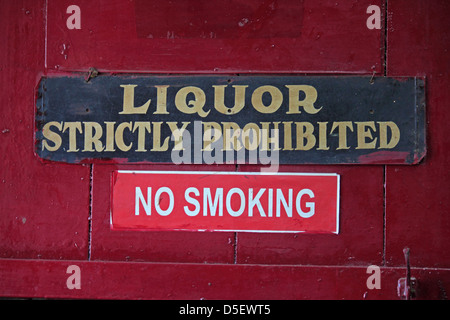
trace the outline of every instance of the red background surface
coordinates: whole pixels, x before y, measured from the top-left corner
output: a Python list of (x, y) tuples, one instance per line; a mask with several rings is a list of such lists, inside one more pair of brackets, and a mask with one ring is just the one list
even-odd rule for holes
[[(266, 1), (257, 10), (229, 11), (206, 7), (204, 11), (195, 7), (180, 18), (196, 21), (190, 29), (179, 23), (168, 7), (148, 22), (140, 16), (157, 2), (119, 0), (109, 1), (23, 0), (0, 3), (0, 102), (0, 296), (28, 297), (153, 298), (261, 298), (396, 299), (397, 278), (404, 276), (405, 266), (402, 250), (407, 245), (411, 250), (412, 273), (419, 281), (418, 299), (448, 298), (450, 287), (450, 256), (447, 249), (450, 238), (450, 171), (447, 166), (450, 155), (449, 122), (449, 48), (450, 6), (448, 1), (312, 1), (284, 2)], [(260, 171), (256, 166), (94, 165), (72, 165), (42, 162), (33, 154), (34, 102), (35, 87), (41, 73), (86, 72), (93, 66), (101, 72), (189, 73), (340, 74), (403, 76), (424, 76), (426, 80), (427, 108), (427, 156), (416, 166), (280, 166), (281, 172), (328, 172), (341, 174), (340, 235), (168, 232), (145, 232), (111, 231), (109, 227), (111, 173), (115, 170), (179, 170)], [(67, 265), (79, 264), (82, 274), (82, 290), (70, 290), (65, 286)], [(382, 14), (382, 30), (368, 30), (366, 8), (371, 4), (380, 5)], [(366, 269), (371, 263), (382, 267), (381, 290), (368, 290)], [(66, 8), (73, 3), (81, 7), (81, 30), (68, 30)], [(204, 22), (204, 13), (210, 19), (225, 16), (212, 25)], [(297, 16), (280, 20), (283, 12), (291, 12)], [(160, 26), (151, 39), (149, 30), (156, 25)], [(251, 7), (258, 2), (246, 2)]]

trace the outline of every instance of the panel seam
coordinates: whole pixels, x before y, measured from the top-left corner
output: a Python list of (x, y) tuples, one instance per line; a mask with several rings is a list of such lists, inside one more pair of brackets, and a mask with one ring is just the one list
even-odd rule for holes
[[(386, 243), (387, 245), (386, 236), (387, 232), (386, 228), (387, 222), (386, 220), (387, 216), (387, 188), (386, 184), (387, 180), (387, 165), (384, 165), (383, 168), (383, 233), (382, 256), (382, 265), (386, 267)], [(384, 50), (383, 73), (385, 78), (387, 75), (387, 46), (388, 38), (387, 40), (388, 34), (388, 0), (384, 0)]]
[(88, 227), (88, 261), (92, 260), (91, 259), (92, 236), (92, 218), (93, 192), (93, 164), (90, 164), (89, 181), (89, 206)]
[(383, 73), (386, 78), (387, 74), (387, 48), (388, 28), (388, 0), (385, 0), (384, 3), (384, 44), (383, 42), (384, 49)]

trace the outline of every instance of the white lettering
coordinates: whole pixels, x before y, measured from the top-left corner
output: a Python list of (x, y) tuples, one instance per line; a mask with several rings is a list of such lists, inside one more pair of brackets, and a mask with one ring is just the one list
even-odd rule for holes
[(195, 209), (193, 210), (191, 210), (187, 207), (189, 206), (184, 206), (184, 212), (189, 216), (196, 216), (200, 211), (200, 205), (199, 201), (189, 196), (190, 193), (194, 193), (195, 196), (199, 196), (200, 195), (198, 189), (193, 187), (190, 187), (185, 190), (185, 200), (190, 204), (194, 205)]
[(293, 191), (292, 189), (288, 189), (288, 202), (290, 203), (287, 203), (285, 198), (281, 189), (277, 189), (276, 198), (276, 217), (281, 217), (280, 202), (282, 203), (288, 217), (292, 217), (292, 205)]
[[(315, 213), (315, 202), (310, 200), (315, 198), (314, 192), (310, 189), (305, 188), (298, 191), (295, 196), (295, 210), (294, 207), (294, 189), (290, 188), (284, 190), (280, 188), (276, 189), (274, 195), (274, 189), (258, 188), (260, 189), (249, 188), (247, 193), (240, 188), (234, 187), (227, 191), (224, 199), (224, 188), (213, 188), (206, 187), (201, 190), (195, 187), (190, 187), (185, 190), (184, 195), (186, 203), (183, 207), (185, 215), (192, 217), (196, 216), (203, 211), (203, 216), (220, 217), (224, 216), (224, 208), (226, 213), (233, 217), (240, 217), (245, 211), (249, 217), (258, 216), (265, 218), (268, 217), (281, 217), (283, 210), (288, 218), (292, 218), (294, 209), (301, 218), (311, 218)], [(172, 212), (174, 205), (174, 200), (172, 191), (166, 187), (159, 188), (155, 196), (155, 207), (158, 213), (163, 216), (168, 215)], [(151, 188), (147, 189), (148, 194), (146, 200), (139, 187), (136, 187), (136, 215), (139, 215), (139, 203), (143, 206), (146, 211), (147, 215), (150, 215), (151, 205), (149, 199), (151, 196)], [(170, 200), (170, 204), (168, 210), (162, 210), (159, 205), (159, 197), (162, 192), (168, 193)]]
[(307, 202), (306, 201), (305, 206), (310, 209), (308, 212), (304, 212), (301, 207), (301, 200), (302, 198), (305, 194), (312, 198), (316, 197), (315, 196), (311, 189), (303, 189), (297, 194), (296, 201), (296, 208), (299, 215), (303, 218), (308, 218), (312, 217), (315, 213), (315, 203), (313, 202)]
[(135, 192), (135, 215), (139, 215), (140, 203), (141, 203), (145, 211), (146, 215), (151, 215), (151, 200), (152, 188), (150, 187), (147, 188), (147, 199), (146, 201), (144, 197), (142, 191), (140, 187), (136, 187)]
[[(174, 205), (174, 197), (173, 193), (171, 189), (167, 187), (162, 187), (157, 190), (157, 191), (155, 195), (155, 208), (158, 214), (162, 216), (167, 216), (173, 211)], [(160, 196), (162, 195), (161, 194), (166, 192), (169, 197), (169, 205), (167, 209), (165, 210), (161, 209), (160, 204), (160, 203), (164, 198)]]
[[(245, 196), (242, 190), (238, 188), (233, 188), (227, 193), (226, 202), (226, 208), (229, 214), (234, 217), (238, 217), (239, 216), (244, 212), (245, 208), (246, 201), (245, 200)], [(239, 195), (240, 199), (241, 202), (240, 207), (237, 211), (234, 211), (231, 206), (231, 196), (235, 193)]]
[(249, 212), (249, 214), (248, 212), (249, 217), (253, 216), (253, 207), (256, 205), (259, 211), (261, 216), (264, 217), (266, 216), (263, 208), (260, 202), (260, 199), (266, 189), (264, 188), (260, 189), (255, 198), (253, 198), (253, 188), (250, 188), (249, 191), (249, 209), (248, 207)]
[(211, 216), (215, 216), (217, 208), (218, 208), (218, 214), (219, 216), (223, 216), (223, 188), (220, 188), (216, 189), (216, 193), (214, 199), (214, 204), (212, 201), (211, 191), (210, 188), (204, 188), (203, 193), (203, 215), (206, 216), (208, 215), (207, 210), (208, 212), (208, 205), (209, 205)]

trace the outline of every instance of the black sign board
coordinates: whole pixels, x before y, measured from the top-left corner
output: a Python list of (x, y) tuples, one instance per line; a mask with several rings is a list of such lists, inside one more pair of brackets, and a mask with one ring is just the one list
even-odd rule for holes
[(101, 75), (88, 80), (78, 76), (45, 76), (39, 83), (36, 105), (36, 154), (45, 160), (79, 163), (91, 162), (204, 164), (243, 163), (276, 164), (416, 164), (425, 156), (425, 101), (423, 80), (418, 78), (400, 78), (344, 76), (213, 76)]

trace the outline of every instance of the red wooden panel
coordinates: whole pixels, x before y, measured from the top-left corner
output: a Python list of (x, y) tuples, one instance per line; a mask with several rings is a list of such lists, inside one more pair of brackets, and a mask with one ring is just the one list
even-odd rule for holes
[(248, 72), (301, 72), (364, 73), (381, 72), (383, 55), (381, 49), (383, 32), (379, 30), (369, 30), (366, 26), (366, 8), (373, 3), (381, 6), (382, 1), (332, 1), (320, 2), (313, 0), (289, 1), (244, 1), (240, 0), (228, 1), (221, 0), (211, 1), (141, 1), (107, 0), (95, 1), (79, 0), (76, 4), (81, 8), (81, 30), (70, 30), (66, 28), (66, 8), (74, 2), (66, 0), (48, 0), (47, 11), (47, 65), (49, 70), (77, 70), (86, 71), (93, 66), (102, 71), (169, 72), (243, 73)]
[[(404, 276), (403, 246), (411, 249), (412, 272), (419, 280), (419, 298), (448, 298), (450, 256), (446, 253), (450, 237), (450, 203), (448, 196), (450, 173), (446, 166), (450, 151), (447, 107), (450, 103), (449, 82), (449, 4), (445, 1), (412, 2), (404, 0), (388, 1), (387, 76), (427, 76), (428, 153), (422, 164), (413, 167), (387, 166), (385, 182), (383, 166), (282, 166), (280, 170), (298, 172), (334, 172), (341, 175), (341, 216), (340, 235), (308, 235), (180, 232), (144, 232), (110, 231), (109, 224), (111, 172), (116, 169), (159, 170), (236, 170), (235, 166), (206, 167), (188, 166), (152, 166), (94, 165), (91, 173), (89, 166), (42, 163), (33, 153), (34, 113), (34, 91), (40, 73), (82, 71), (93, 65), (103, 71), (214, 73), (264, 72), (269, 73), (354, 73), (369, 74), (382, 71), (384, 31), (366, 29), (366, 9), (370, 3), (381, 5), (384, 1), (339, 2), (306, 0), (293, 2), (235, 1), (236, 6), (226, 8), (228, 2), (218, 0), (224, 7), (213, 8), (208, 1), (195, 1), (191, 12), (171, 13), (170, 3), (161, 4), (166, 10), (149, 21), (145, 19), (157, 2), (131, 1), (76, 1), (81, 8), (82, 30), (66, 29), (66, 8), (74, 3), (67, 0), (2, 1), (0, 13), (0, 100), (0, 276), (0, 296), (12, 297), (147, 298), (265, 299), (340, 298), (396, 299), (397, 278)], [(367, 290), (367, 264), (382, 264), (382, 290)], [(82, 268), (82, 290), (70, 290), (66, 287), (67, 267), (74, 264)], [(252, 166), (239, 166), (242, 171), (259, 170)], [(134, 262), (101, 262), (96, 260), (129, 260)], [(306, 264), (310, 266), (282, 266), (278, 264)], [(181, 23), (191, 20), (196, 22), (188, 27)], [(177, 263), (144, 263), (139, 260)], [(386, 182), (385, 200), (382, 186)]]
[[(368, 289), (366, 284), (368, 279), (367, 266), (354, 267), (318, 266), (294, 266), (199, 264), (190, 264), (103, 262), (40, 260), (12, 260), (0, 259), (0, 296), (14, 297), (79, 298), (118, 299), (181, 299), (210, 300), (217, 299), (230, 300), (251, 299), (255, 300), (318, 299), (397, 299), (397, 280), (405, 275), (404, 268), (380, 268), (380, 289)], [(450, 288), (450, 269), (416, 269), (412, 268), (411, 273), (418, 281), (417, 299), (445, 299)], [(66, 282), (73, 272), (67, 273), (67, 268), (73, 264), (79, 267), (80, 289), (68, 289)], [(164, 310), (166, 315), (177, 314), (179, 309), (171, 308)], [(281, 310), (274, 309), (274, 314), (280, 315)]]
[[(257, 234), (237, 233), (237, 263), (298, 264), (333, 265), (344, 265), (381, 264), (383, 252), (383, 168), (379, 166), (361, 166), (357, 167), (341, 166), (280, 166), (280, 172), (311, 172), (336, 173), (341, 174), (339, 231), (339, 235), (279, 234)], [(258, 167), (246, 166), (238, 166), (243, 171), (258, 170)]]
[(94, 165), (92, 199), (93, 199), (92, 218), (91, 259), (96, 260), (156, 261), (179, 262), (188, 262), (233, 263), (235, 252), (235, 237), (233, 232), (198, 232), (176, 231), (126, 231), (110, 230), (110, 208), (112, 172), (118, 168), (126, 170), (144, 170), (150, 168), (154, 170), (217, 170), (225, 170), (234, 171), (235, 166), (210, 166), (205, 168), (201, 166), (149, 165)]
[(33, 155), (34, 113), (34, 89), (37, 83), (38, 75), (44, 69), (44, 24), (42, 10), (45, 2), (31, 0), (22, 2), (12, 1), (2, 2), (0, 10), (0, 72), (0, 100), (2, 104), (0, 111), (0, 257), (67, 259), (82, 259), (87, 257), (89, 200), (89, 168), (84, 166), (72, 166), (61, 164), (44, 165)]
[(411, 247), (411, 264), (415, 266), (450, 267), (450, 256), (447, 251), (450, 240), (450, 200), (448, 196), (450, 188), (450, 171), (447, 166), (450, 155), (450, 128), (448, 124), (450, 120), (448, 109), (450, 103), (449, 80), (450, 61), (447, 54), (450, 49), (450, 37), (447, 31), (450, 27), (450, 5), (448, 1), (405, 1), (389, 2), (388, 41), (388, 76), (405, 75), (426, 75), (427, 103), (427, 155), (422, 163), (413, 167), (387, 166), (386, 220), (386, 256), (388, 265), (396, 265), (402, 263), (403, 259), (401, 249), (406, 246)]

